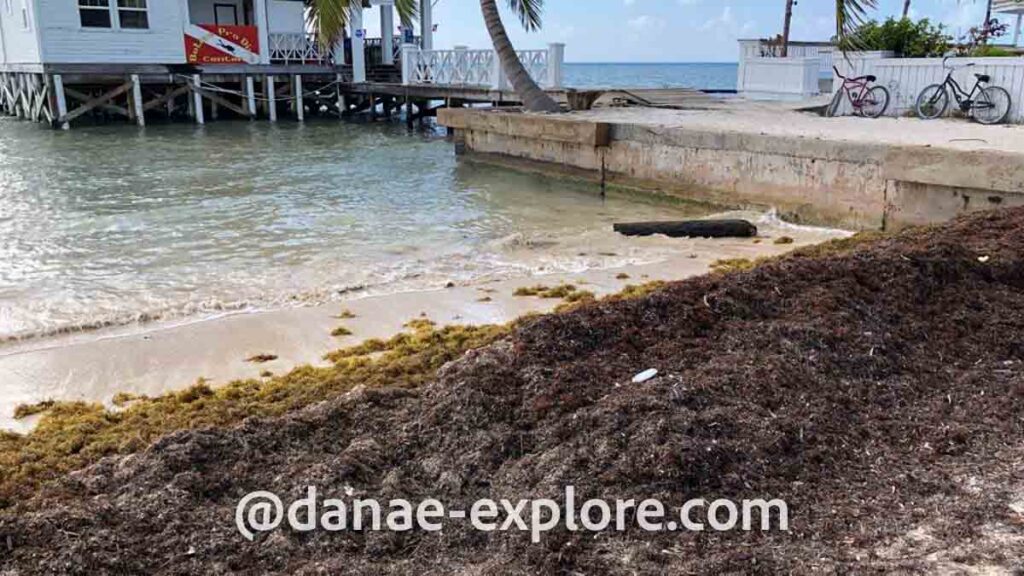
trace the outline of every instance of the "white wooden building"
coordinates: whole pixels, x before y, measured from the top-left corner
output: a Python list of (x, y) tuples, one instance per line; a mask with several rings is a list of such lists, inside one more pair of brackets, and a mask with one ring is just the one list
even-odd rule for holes
[[(0, 105), (8, 113), (35, 120), (43, 120), (67, 127), (71, 121), (84, 116), (122, 115), (144, 124), (146, 113), (186, 113), (197, 122), (225, 110), (238, 115), (254, 117), (260, 112), (274, 120), (283, 102), (301, 117), (306, 106), (294, 102), (328, 87), (371, 80), (401, 83), (401, 71), (397, 64), (403, 42), (417, 42), (419, 49), (431, 50), (433, 27), (430, 0), (422, 0), (418, 34), (397, 27), (393, 0), (370, 0), (369, 5), (381, 13), (382, 38), (366, 38), (363, 22), (364, 8), (353, 8), (346, 39), (327, 49), (306, 28), (303, 0), (0, 0)], [(345, 104), (339, 96), (335, 107), (340, 112)]]

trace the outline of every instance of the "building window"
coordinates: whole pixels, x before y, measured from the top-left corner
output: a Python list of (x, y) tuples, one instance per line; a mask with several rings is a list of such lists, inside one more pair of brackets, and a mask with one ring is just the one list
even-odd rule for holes
[(147, 7), (147, 0), (117, 0), (119, 27), (125, 29), (149, 29)]
[(110, 11), (109, 0), (78, 0), (81, 26), (91, 28), (112, 28)]

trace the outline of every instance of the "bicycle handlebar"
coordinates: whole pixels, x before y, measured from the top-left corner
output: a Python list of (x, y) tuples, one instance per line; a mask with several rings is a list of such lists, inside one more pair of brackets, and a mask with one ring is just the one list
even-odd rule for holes
[(959, 68), (972, 67), (976, 66), (977, 63), (971, 62), (964, 64), (960, 66), (952, 66), (948, 65), (948, 61), (953, 57), (951, 56), (945, 56), (942, 61), (944, 69), (955, 70)]

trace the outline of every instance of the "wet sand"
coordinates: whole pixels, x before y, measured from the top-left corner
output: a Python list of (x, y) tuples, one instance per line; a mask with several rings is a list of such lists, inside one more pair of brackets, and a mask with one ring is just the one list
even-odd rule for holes
[[(781, 254), (791, 249), (846, 235), (840, 231), (779, 225), (762, 226), (760, 239), (678, 239), (676, 253), (656, 263), (571, 273), (540, 275), (439, 289), (372, 296), (310, 307), (240, 314), (189, 323), (149, 325), (140, 330), (138, 326), (68, 336), (0, 350), (0, 399), (0, 429), (29, 430), (33, 420), (15, 421), (12, 415), (17, 405), (48, 400), (77, 400), (109, 402), (116, 392), (156, 395), (185, 387), (203, 378), (216, 386), (236, 379), (257, 378), (266, 370), (279, 375), (304, 364), (322, 365), (325, 353), (375, 337), (388, 337), (402, 330), (403, 323), (424, 315), (441, 325), (503, 323), (530, 312), (553, 310), (562, 300), (512, 296), (517, 287), (541, 284), (552, 286), (565, 282), (601, 296), (620, 291), (627, 285), (659, 280), (677, 280), (706, 273), (717, 259), (752, 258)], [(245, 361), (257, 354), (277, 355), (277, 360), (260, 364)], [(332, 337), (330, 333), (340, 325), (354, 332), (350, 337)], [(794, 238), (794, 244), (776, 245), (772, 240), (784, 235)], [(350, 319), (334, 318), (347, 308), (356, 316)], [(625, 272), (629, 279), (616, 278)]]

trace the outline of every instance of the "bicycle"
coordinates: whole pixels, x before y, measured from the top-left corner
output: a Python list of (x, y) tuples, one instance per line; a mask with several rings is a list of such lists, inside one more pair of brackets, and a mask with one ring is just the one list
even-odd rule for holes
[(874, 75), (869, 75), (853, 78), (847, 78), (840, 73), (837, 67), (832, 66), (837, 77), (844, 80), (826, 111), (826, 116), (831, 117), (835, 116), (845, 95), (851, 104), (855, 114), (870, 118), (877, 118), (883, 115), (888, 108), (890, 101), (890, 93), (884, 86), (875, 86), (868, 88), (870, 84), (878, 80)]
[[(970, 92), (965, 91), (953, 77), (956, 67), (951, 67), (946, 64), (950, 57), (943, 58), (943, 68), (949, 70), (943, 83), (927, 86), (917, 98), (916, 111), (921, 119), (929, 120), (943, 116), (949, 108), (951, 92), (963, 114), (968, 114), (981, 124), (990, 125), (1002, 123), (1008, 116), (1012, 103), (1010, 95), (1004, 88), (997, 86), (981, 87), (991, 82), (991, 77), (986, 74), (975, 74), (976, 82)], [(976, 63), (969, 63), (964, 67), (973, 67)]]

